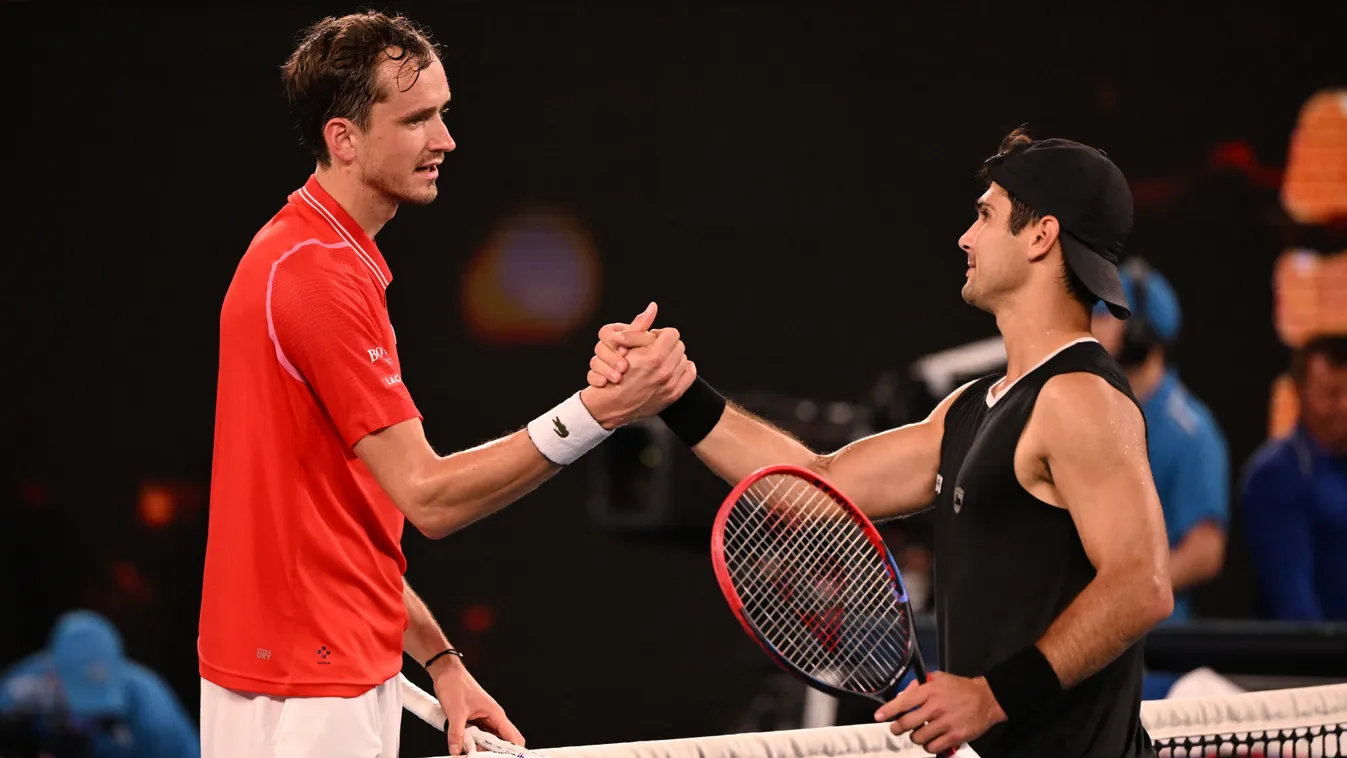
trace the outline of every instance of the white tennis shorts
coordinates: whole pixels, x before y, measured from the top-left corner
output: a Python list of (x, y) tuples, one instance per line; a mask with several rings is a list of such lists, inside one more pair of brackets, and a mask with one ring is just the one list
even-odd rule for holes
[(398, 758), (402, 705), (399, 685), (395, 677), (357, 697), (280, 697), (230, 690), (201, 679), (201, 758)]

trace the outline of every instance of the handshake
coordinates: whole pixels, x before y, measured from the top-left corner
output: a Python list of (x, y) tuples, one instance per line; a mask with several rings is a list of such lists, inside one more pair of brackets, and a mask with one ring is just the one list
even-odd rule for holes
[(613, 322), (601, 328), (587, 377), (589, 385), (581, 392), (581, 400), (595, 420), (606, 430), (656, 415), (680, 397), (697, 379), (695, 363), (687, 359), (685, 347), (677, 330), (672, 328), (651, 329), (658, 307), (653, 302), (629, 324)]

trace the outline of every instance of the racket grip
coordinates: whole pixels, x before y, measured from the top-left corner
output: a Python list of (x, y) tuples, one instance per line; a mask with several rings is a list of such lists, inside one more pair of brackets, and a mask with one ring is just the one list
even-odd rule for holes
[[(929, 680), (929, 672), (919, 647), (914, 644), (912, 668), (914, 673), (919, 683), (924, 684)], [(949, 749), (939, 754), (940, 758), (954, 758), (957, 752), (953, 749)]]

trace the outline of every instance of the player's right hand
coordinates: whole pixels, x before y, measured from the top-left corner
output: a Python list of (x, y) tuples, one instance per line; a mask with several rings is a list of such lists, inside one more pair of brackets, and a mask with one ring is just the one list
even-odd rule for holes
[[(590, 359), (590, 369), (587, 379), (591, 386), (601, 388), (611, 384), (620, 383), (623, 374), (627, 371), (629, 364), (625, 358), (628, 349), (624, 347), (616, 347), (614, 333), (631, 328), (630, 324), (619, 322), (606, 325), (599, 330), (599, 339), (594, 350), (595, 355)], [(661, 328), (641, 333), (646, 344), (653, 343)]]
[(663, 329), (649, 329), (653, 319), (653, 312), (647, 320), (642, 312), (632, 323), (616, 322), (605, 325), (598, 331), (598, 341), (594, 349), (595, 355), (590, 362), (590, 371), (586, 378), (591, 386), (602, 388), (610, 384), (620, 383), (629, 366), (626, 356), (630, 349), (646, 347), (654, 343)]
[[(649, 330), (657, 312), (657, 305), (652, 303), (628, 325), (624, 325), (630, 333), (629, 345), (623, 347), (622, 355), (599, 352), (600, 348), (609, 349), (603, 339), (603, 329), (588, 376), (590, 386), (581, 395), (586, 406), (605, 428), (614, 428), (628, 422), (655, 415), (683, 394), (696, 378), (695, 364), (686, 358), (686, 350), (677, 330), (670, 328)], [(611, 357), (612, 364), (605, 363), (601, 355)], [(614, 364), (622, 366), (620, 372), (611, 370)], [(607, 376), (613, 377), (615, 381), (606, 381)]]
[(506, 716), (504, 710), (477, 682), (458, 659), (449, 658), (442, 664), (438, 665), (432, 674), (435, 694), (446, 717), (446, 732), (450, 757), (466, 754), (465, 736), (466, 726), (471, 723), (519, 746), (525, 745), (524, 737)]

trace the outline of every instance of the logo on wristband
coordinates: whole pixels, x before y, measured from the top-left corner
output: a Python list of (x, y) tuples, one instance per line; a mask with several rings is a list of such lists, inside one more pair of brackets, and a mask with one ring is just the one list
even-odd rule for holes
[(569, 431), (565, 425), (562, 422), (559, 417), (554, 417), (553, 422), (555, 426), (554, 430), (557, 435), (562, 438), (569, 436)]

